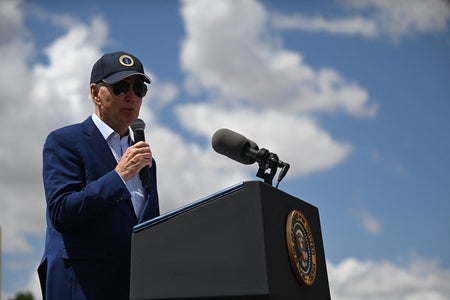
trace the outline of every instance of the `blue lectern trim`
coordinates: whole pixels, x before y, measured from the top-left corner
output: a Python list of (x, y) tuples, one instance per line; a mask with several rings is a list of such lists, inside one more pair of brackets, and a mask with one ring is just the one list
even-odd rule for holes
[(135, 233), (140, 231), (144, 229), (155, 225), (165, 221), (178, 215), (195, 208), (200, 206), (206, 203), (214, 200), (229, 194), (238, 190), (242, 189), (244, 184), (243, 182), (242, 182), (217, 192), (211, 195), (174, 210), (160, 216), (134, 226), (133, 231)]

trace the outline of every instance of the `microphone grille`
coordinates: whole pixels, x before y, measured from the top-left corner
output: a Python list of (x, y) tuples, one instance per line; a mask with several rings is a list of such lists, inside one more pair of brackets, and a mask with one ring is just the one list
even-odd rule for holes
[(146, 125), (145, 126), (145, 122), (141, 119), (139, 119), (139, 118), (131, 122), (130, 126), (133, 131), (133, 132), (137, 130), (144, 130)]
[(231, 130), (223, 128), (216, 131), (213, 136), (211, 143), (214, 150), (218, 153), (226, 156), (234, 160), (244, 164), (251, 164), (255, 162), (255, 160), (249, 157), (247, 157), (245, 153), (247, 149), (257, 147), (257, 146), (254, 142), (239, 134)]

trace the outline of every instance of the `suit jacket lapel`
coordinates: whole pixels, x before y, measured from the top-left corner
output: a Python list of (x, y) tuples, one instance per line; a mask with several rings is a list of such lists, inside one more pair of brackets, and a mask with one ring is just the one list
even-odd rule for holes
[(83, 132), (87, 137), (86, 141), (97, 154), (100, 162), (107, 165), (109, 169), (114, 169), (117, 164), (117, 162), (107, 142), (104, 138), (101, 133), (95, 125), (91, 117), (87, 118), (82, 124)]
[[(102, 164), (106, 166), (107, 170), (112, 170), (117, 166), (117, 162), (107, 142), (90, 117), (82, 123), (83, 132), (86, 136), (86, 142), (96, 153), (98, 157), (99, 165)], [(135, 216), (133, 205), (131, 201), (131, 195), (127, 200), (129, 209), (131, 209)]]

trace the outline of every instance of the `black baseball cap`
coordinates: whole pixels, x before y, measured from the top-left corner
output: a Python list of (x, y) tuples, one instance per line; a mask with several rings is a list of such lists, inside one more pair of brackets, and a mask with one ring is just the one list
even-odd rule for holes
[(132, 54), (123, 51), (114, 52), (105, 54), (98, 60), (94, 64), (92, 69), (90, 83), (94, 83), (105, 82), (108, 84), (113, 84), (123, 79), (133, 75), (141, 75), (146, 83), (151, 83), (150, 77), (144, 73), (144, 69), (142, 64), (140, 60)]

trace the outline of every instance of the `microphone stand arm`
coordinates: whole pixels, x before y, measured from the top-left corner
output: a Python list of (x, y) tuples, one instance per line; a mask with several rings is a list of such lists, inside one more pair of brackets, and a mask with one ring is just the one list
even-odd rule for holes
[(278, 167), (282, 168), (282, 169), (279, 175), (276, 187), (278, 187), (279, 182), (283, 179), (287, 172), (290, 166), (288, 164), (281, 161), (276, 154), (270, 152), (266, 149), (263, 148), (259, 149), (248, 148), (247, 151), (247, 155), (254, 157), (257, 162), (258, 162), (259, 168), (257, 172), (256, 176), (264, 180), (264, 182), (268, 184), (273, 185), (272, 183), (273, 179), (276, 174)]

